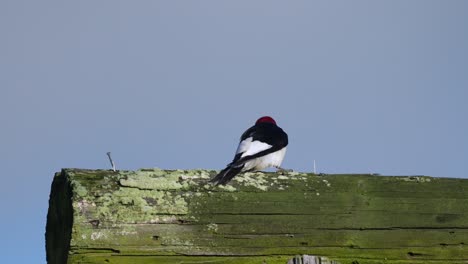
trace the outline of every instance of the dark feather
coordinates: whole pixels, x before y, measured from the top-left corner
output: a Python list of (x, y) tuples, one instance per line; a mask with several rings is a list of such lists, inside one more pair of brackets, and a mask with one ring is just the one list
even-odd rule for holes
[(240, 173), (244, 165), (236, 167), (235, 167), (230, 164), (212, 179), (209, 181), (214, 183), (217, 185), (224, 185), (227, 183), (234, 177), (239, 173)]
[(251, 127), (243, 133), (241, 137), (241, 141), (251, 137), (253, 141), (260, 141), (268, 144), (274, 146), (279, 146), (280, 148), (284, 147), (288, 145), (288, 136), (281, 128), (274, 124), (268, 123), (260, 123)]

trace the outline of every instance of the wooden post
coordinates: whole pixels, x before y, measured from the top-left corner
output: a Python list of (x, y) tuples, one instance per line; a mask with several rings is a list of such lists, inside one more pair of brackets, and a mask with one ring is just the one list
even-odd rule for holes
[(257, 172), (241, 174), (226, 186), (213, 186), (207, 182), (217, 172), (205, 170), (174, 170), (144, 169), (136, 171), (120, 171), (64, 169), (53, 178), (46, 231), (47, 260), (49, 264), (102, 263), (124, 264), (165, 263), (276, 263), (287, 264), (297, 255), (323, 256), (342, 264), (385, 263), (466, 263), (468, 259), (468, 180), (417, 176), (405, 177), (365, 175), (317, 175), (294, 172), (283, 174)]

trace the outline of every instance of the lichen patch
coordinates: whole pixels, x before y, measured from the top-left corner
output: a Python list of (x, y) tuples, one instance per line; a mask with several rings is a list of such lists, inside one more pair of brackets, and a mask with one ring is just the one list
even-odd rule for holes
[(257, 172), (257, 173), (256, 173), (249, 172), (238, 175), (233, 179), (245, 186), (250, 186), (254, 187), (263, 191), (266, 191), (268, 188), (268, 183), (264, 176), (264, 173)]
[(125, 178), (120, 180), (119, 182), (122, 186), (131, 187), (142, 189), (167, 190), (175, 190), (180, 189), (184, 186), (178, 182), (179, 175), (175, 174), (169, 174), (165, 176), (159, 176), (156, 172), (156, 174), (143, 173), (139, 172), (141, 173), (130, 174)]

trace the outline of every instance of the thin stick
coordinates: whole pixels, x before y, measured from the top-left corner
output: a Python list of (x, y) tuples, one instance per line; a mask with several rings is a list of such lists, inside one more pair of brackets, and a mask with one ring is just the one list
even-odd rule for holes
[(316, 173), (316, 162), (317, 161), (313, 160), (313, 171), (315, 175)]
[(116, 169), (115, 165), (111, 157), (111, 152), (107, 152), (107, 155), (111, 164), (112, 168), (112, 169), (115, 173)]

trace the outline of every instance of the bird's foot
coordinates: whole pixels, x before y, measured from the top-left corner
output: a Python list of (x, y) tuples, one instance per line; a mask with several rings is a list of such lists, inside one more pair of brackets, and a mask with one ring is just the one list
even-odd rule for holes
[(281, 167), (276, 167), (277, 169), (277, 173), (284, 174), (286, 174), (290, 172), (294, 172), (293, 171), (292, 169), (285, 169)]

